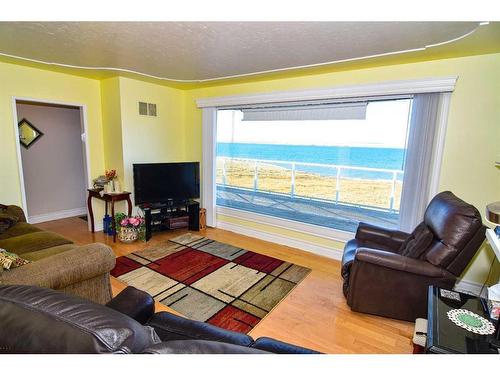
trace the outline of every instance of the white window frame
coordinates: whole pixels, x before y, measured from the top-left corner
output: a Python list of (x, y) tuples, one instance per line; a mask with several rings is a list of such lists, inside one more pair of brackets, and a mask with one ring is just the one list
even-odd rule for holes
[(217, 135), (216, 131), (217, 119), (217, 107), (208, 107), (203, 108), (202, 129), (202, 188), (201, 195), (202, 205), (206, 210), (206, 225), (212, 227), (216, 227), (216, 212), (215, 208), (216, 204), (216, 170), (215, 166), (216, 160), (216, 143)]
[(203, 110), (202, 135), (203, 153), (202, 168), (203, 172), (202, 191), (202, 206), (206, 209), (207, 225), (213, 227), (217, 227), (217, 212), (223, 213), (232, 217), (264, 223), (271, 226), (290, 229), (297, 232), (316, 235), (336, 241), (345, 242), (353, 237), (352, 233), (304, 223), (297, 223), (291, 224), (289, 220), (272, 217), (263, 220), (263, 215), (227, 208), (216, 208), (216, 189), (215, 184), (216, 162), (217, 110), (235, 106), (325, 100), (337, 100), (353, 98), (370, 98), (375, 97), (379, 99), (389, 96), (402, 95), (410, 95), (422, 93), (444, 93), (439, 112), (439, 119), (436, 131), (437, 136), (431, 168), (429, 201), (438, 191), (448, 114), (451, 95), (455, 88), (457, 76), (410, 80), (392, 81), (362, 85), (341, 86), (324, 89), (281, 91), (266, 93), (205, 98), (196, 99), (197, 107)]

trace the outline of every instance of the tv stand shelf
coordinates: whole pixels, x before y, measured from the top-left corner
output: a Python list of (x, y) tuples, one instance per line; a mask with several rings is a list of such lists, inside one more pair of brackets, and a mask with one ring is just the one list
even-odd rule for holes
[(170, 202), (163, 204), (156, 203), (154, 204), (144, 204), (140, 206), (144, 213), (145, 219), (145, 228), (146, 226), (145, 237), (147, 242), (151, 237), (153, 232), (162, 231), (173, 229), (186, 228), (190, 230), (197, 231), (199, 230), (199, 202), (192, 200), (187, 201), (177, 202)]

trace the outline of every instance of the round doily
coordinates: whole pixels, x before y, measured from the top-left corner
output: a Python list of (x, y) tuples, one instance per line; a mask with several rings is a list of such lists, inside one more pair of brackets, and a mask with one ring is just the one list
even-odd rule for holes
[(458, 326), (466, 330), (477, 334), (484, 335), (492, 334), (495, 332), (495, 328), (491, 322), (484, 318), (472, 312), (465, 309), (452, 309), (447, 314), (448, 318), (452, 321)]

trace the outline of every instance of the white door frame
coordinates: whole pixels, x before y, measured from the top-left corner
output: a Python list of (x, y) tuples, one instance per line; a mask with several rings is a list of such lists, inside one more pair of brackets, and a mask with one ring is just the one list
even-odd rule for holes
[[(16, 146), (17, 159), (19, 176), (19, 181), (21, 189), (21, 196), (23, 209), (28, 221), (29, 215), (27, 204), (22, 161), (21, 152), (21, 145), (19, 142), (19, 138), (17, 104), (18, 101), (24, 101), (28, 102), (46, 104), (60, 105), (76, 107), (80, 108), (80, 116), (83, 127), (83, 132), (81, 135), (81, 139), (84, 145), (84, 168), (86, 175), (87, 184), (86, 188), (90, 188), (92, 183), (90, 168), (90, 154), (89, 145), (87, 139), (88, 132), (87, 109), (86, 104), (62, 101), (27, 97), (12, 96), (13, 122)], [(88, 223), (90, 229), (90, 222), (89, 224)]]

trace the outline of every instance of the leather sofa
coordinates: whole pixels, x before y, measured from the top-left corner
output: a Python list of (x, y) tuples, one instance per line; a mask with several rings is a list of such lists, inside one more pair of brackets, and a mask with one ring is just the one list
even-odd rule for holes
[(16, 222), (13, 226), (4, 231), (0, 232), (0, 248), (16, 254), (32, 262), (21, 267), (0, 272), (0, 284), (14, 284), (35, 285), (59, 290), (103, 304), (109, 301), (112, 297), (109, 273), (115, 266), (115, 257), (113, 251), (106, 245), (97, 243), (81, 246), (77, 246), (70, 240), (55, 233), (43, 230), (26, 222), (25, 214), (20, 207), (12, 205), (0, 205), (0, 211), (15, 218)]
[(451, 289), (485, 239), (485, 231), (480, 214), (476, 208), (460, 199), (447, 190), (435, 196), (427, 207), (423, 221), (411, 234), (360, 223), (354, 239), (347, 242), (344, 249), (341, 272), (343, 279), (343, 291), (349, 305), (353, 311), (373, 314), (402, 320), (413, 321), (417, 318), (425, 318), (427, 314), (427, 292), (430, 285)]
[(269, 338), (261, 338), (254, 340), (247, 335), (222, 329), (206, 323), (191, 320), (165, 312), (154, 313), (154, 300), (149, 294), (129, 286), (105, 306), (77, 297), (64, 294), (50, 289), (23, 285), (2, 285), (0, 289), (0, 353), (63, 354), (100, 353), (201, 354), (261, 354), (268, 353), (313, 354), (317, 352)]

